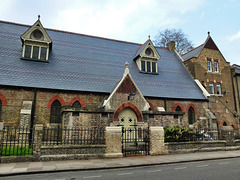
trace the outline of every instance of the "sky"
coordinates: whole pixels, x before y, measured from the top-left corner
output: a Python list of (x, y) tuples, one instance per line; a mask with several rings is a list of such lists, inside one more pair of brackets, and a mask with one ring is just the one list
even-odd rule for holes
[(161, 31), (174, 28), (183, 30), (189, 40), (191, 40), (195, 47), (199, 46), (206, 40), (208, 31), (226, 60), (231, 64), (236, 64), (240, 65), (240, 0), (37, 0), (1, 0), (0, 9), (0, 20), (30, 25), (34, 24), (37, 19), (38, 15), (41, 15), (41, 21), (44, 27), (54, 29), (102, 37), (130, 42), (143, 44), (147, 39), (150, 34), (151, 40), (155, 40), (156, 35)]

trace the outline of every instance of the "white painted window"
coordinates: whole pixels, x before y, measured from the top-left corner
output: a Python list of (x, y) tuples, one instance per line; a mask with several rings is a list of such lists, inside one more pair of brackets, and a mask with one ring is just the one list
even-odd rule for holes
[(209, 60), (208, 59), (207, 64), (208, 72), (212, 72), (211, 61)]
[(215, 61), (214, 64), (214, 68), (215, 72), (219, 72), (218, 64), (219, 63)]
[(217, 95), (221, 95), (221, 84), (219, 83), (216, 84)]
[(45, 47), (30, 45), (25, 45), (25, 49), (23, 57), (25, 58), (38, 59), (42, 60), (46, 60), (48, 59), (47, 56), (47, 48)]
[(209, 82), (209, 91), (211, 95), (214, 95), (214, 84), (211, 82)]

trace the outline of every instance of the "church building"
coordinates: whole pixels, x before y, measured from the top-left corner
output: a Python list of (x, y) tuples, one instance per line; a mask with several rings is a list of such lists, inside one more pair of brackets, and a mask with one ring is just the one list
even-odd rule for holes
[[(184, 126), (207, 127), (216, 127), (214, 112), (220, 125), (226, 123), (235, 127), (236, 123), (233, 118), (226, 121), (220, 115), (224, 109), (226, 116), (232, 117), (233, 105), (233, 98), (230, 93), (231, 89), (231, 81), (222, 75), (230, 73), (229, 65), (218, 50), (210, 36), (205, 44), (197, 48), (198, 57), (195, 52), (193, 56), (184, 55), (184, 59), (189, 71), (185, 67), (181, 57), (175, 50), (175, 44), (172, 42), (168, 44), (168, 48), (155, 47), (149, 37), (143, 44), (134, 43), (87, 35), (44, 28), (39, 18), (32, 26), (24, 25), (10, 22), (0, 21), (0, 121), (6, 126), (27, 126), (31, 127), (35, 124), (42, 124), (47, 127), (59, 126), (64, 127), (93, 127), (122, 126), (126, 128), (133, 126), (145, 127), (150, 126), (162, 126), (179, 124)], [(197, 61), (199, 58), (200, 64), (195, 66), (191, 65), (190, 61)], [(214, 87), (214, 91), (207, 92), (204, 87)], [(209, 104), (215, 103), (216, 107), (209, 108)], [(210, 92), (211, 97), (209, 102), (208, 97)], [(199, 76), (200, 72), (206, 76)], [(200, 80), (195, 82), (194, 78)]]

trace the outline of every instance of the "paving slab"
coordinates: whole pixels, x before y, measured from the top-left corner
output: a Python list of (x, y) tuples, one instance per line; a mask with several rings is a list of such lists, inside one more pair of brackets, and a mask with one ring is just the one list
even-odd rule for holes
[(0, 175), (3, 176), (15, 175), (31, 173), (40, 173), (65, 171), (78, 170), (84, 170), (112, 168), (131, 167), (141, 166), (156, 165), (176, 163), (209, 160), (227, 158), (235, 158), (240, 157), (240, 150), (235, 150), (233, 151), (223, 151), (207, 152), (203, 152), (183, 154), (178, 154), (155, 156), (136, 156), (120, 158), (104, 159), (77, 160), (57, 161), (32, 162), (5, 163), (0, 163)]

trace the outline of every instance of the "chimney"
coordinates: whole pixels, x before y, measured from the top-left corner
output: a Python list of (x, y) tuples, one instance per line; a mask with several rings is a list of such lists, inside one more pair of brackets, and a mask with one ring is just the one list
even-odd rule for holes
[(171, 50), (173, 53), (175, 49), (175, 41), (170, 41), (167, 45), (167, 49)]

